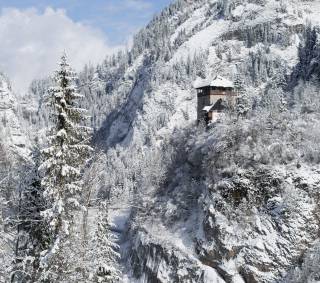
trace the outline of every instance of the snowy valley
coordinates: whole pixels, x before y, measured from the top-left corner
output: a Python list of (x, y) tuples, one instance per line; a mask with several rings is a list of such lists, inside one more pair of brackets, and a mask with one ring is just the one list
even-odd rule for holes
[[(75, 76), (73, 85), (66, 87), (67, 98), (61, 97), (55, 83), (74, 77), (64, 59), (55, 78), (34, 81), (25, 95), (14, 94), (6, 76), (0, 75), (0, 177), (1, 199), (0, 240), (1, 282), (178, 282), (229, 283), (320, 282), (320, 211), (319, 207), (320, 187), (320, 34), (320, 1), (312, 0), (176, 0), (136, 34), (131, 48), (108, 57), (97, 66), (88, 65)], [(237, 95), (235, 105), (226, 108), (215, 122), (208, 124), (197, 121), (197, 81), (211, 80), (218, 75), (233, 82)], [(70, 118), (68, 125), (80, 125), (67, 133), (61, 130), (47, 138), (47, 132), (61, 117), (52, 118), (47, 93), (54, 95), (56, 108)], [(70, 195), (68, 204), (54, 189), (63, 185), (54, 177), (60, 174), (66, 179), (64, 192)], [(62, 141), (70, 142), (66, 157), (55, 147)], [(61, 225), (54, 220), (54, 215), (66, 215)], [(68, 99), (79, 98), (75, 90), (82, 96), (77, 107)], [(46, 228), (47, 223), (60, 237), (52, 237)], [(66, 222), (75, 227), (74, 236), (69, 234)], [(36, 218), (26, 220), (25, 211)], [(47, 157), (43, 166), (39, 154)], [(64, 172), (56, 173), (60, 165)], [(88, 109), (87, 116), (80, 108)], [(69, 158), (66, 166), (60, 164)], [(66, 263), (62, 268), (58, 261)]]

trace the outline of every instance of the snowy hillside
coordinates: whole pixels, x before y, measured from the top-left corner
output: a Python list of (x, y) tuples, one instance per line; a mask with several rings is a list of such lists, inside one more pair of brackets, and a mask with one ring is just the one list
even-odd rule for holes
[[(84, 237), (94, 232), (95, 219), (107, 219), (105, 214), (99, 215), (96, 203), (103, 198), (108, 200), (112, 234), (121, 252), (120, 264), (124, 282), (201, 282), (205, 283), (314, 282), (319, 279), (319, 233), (320, 133), (319, 129), (320, 117), (320, 65), (319, 24), (320, 2), (315, 0), (176, 0), (134, 37), (132, 48), (105, 59), (99, 66), (88, 66), (78, 75), (77, 86), (84, 97), (80, 105), (88, 109), (91, 119), (88, 123), (95, 129), (93, 145), (98, 153), (84, 172), (85, 200), (88, 209), (85, 213)], [(24, 155), (29, 145), (19, 126), (18, 115), (23, 126), (29, 129), (28, 138), (42, 142), (50, 119), (43, 102), (43, 98), (52, 80), (35, 81), (17, 108), (8, 83), (2, 77), (0, 93), (1, 136), (6, 138), (1, 143)], [(201, 123), (197, 125), (197, 96), (193, 83), (197, 81), (210, 81), (217, 76), (221, 76), (233, 82), (239, 95), (235, 107), (223, 113), (218, 121), (207, 127)], [(89, 239), (90, 245), (94, 246), (96, 241)], [(92, 250), (87, 254), (95, 258)]]
[(3, 234), (4, 224), (8, 224), (6, 220), (8, 216), (8, 203), (11, 208), (11, 200), (15, 199), (16, 188), (16, 184), (20, 181), (19, 177), (21, 165), (30, 162), (30, 143), (21, 125), (22, 120), (20, 114), (17, 100), (11, 88), (9, 80), (2, 74), (0, 74), (0, 193), (0, 212), (1, 224), (0, 233), (1, 261), (2, 269), (0, 272), (0, 281), (5, 282), (5, 274), (12, 261), (12, 257), (11, 242), (14, 238), (11, 230), (7, 225), (7, 235)]
[(19, 117), (17, 100), (12, 91), (9, 80), (5, 76), (1, 74), (0, 77), (0, 126), (0, 139), (1, 147), (4, 147), (9, 155), (11, 154), (15, 154), (23, 158), (26, 158), (29, 152), (29, 144), (27, 139), (21, 127)]
[[(216, 146), (222, 146), (227, 151), (238, 151), (237, 147), (228, 148), (228, 136), (225, 144), (218, 144), (220, 137), (214, 127), (206, 136), (194, 130), (196, 115), (196, 96), (192, 83), (198, 78), (209, 79), (217, 75), (221, 75), (233, 81), (240, 78), (248, 94), (259, 99), (271, 89), (280, 94), (298, 61), (298, 48), (308, 21), (317, 24), (318, 2), (299, 1), (178, 1), (167, 9), (136, 36), (130, 56), (131, 66), (122, 72), (128, 95), (120, 98), (120, 108), (109, 114), (96, 138), (101, 147), (120, 146), (109, 150), (109, 159), (118, 151), (119, 160), (108, 166), (110, 176), (118, 175), (120, 170), (125, 171), (123, 179), (119, 177), (107, 184), (110, 188), (120, 182), (121, 187), (133, 189), (137, 193), (140, 206), (128, 219), (129, 236), (123, 252), (125, 263), (130, 269), (128, 282), (149, 282), (278, 282), (300, 262), (305, 251), (317, 238), (318, 228), (315, 193), (318, 176), (317, 167), (307, 167), (297, 171), (295, 159), (290, 161), (288, 167), (283, 167), (283, 161), (268, 164), (256, 153), (258, 164), (251, 169), (240, 162), (215, 168)], [(242, 192), (230, 193), (230, 199), (222, 191), (239, 189), (243, 187), (252, 188), (259, 200), (232, 200), (232, 195), (242, 197)], [(240, 131), (256, 131), (248, 124), (237, 124)], [(250, 146), (243, 140), (243, 159)], [(270, 194), (264, 195), (263, 186), (269, 186)], [(276, 147), (268, 138), (265, 146)], [(237, 129), (225, 128), (225, 135)], [(283, 133), (271, 135), (277, 140)], [(267, 131), (267, 127), (261, 126), (260, 132)], [(111, 93), (118, 96), (117, 88)], [(223, 158), (229, 158), (221, 153)]]
[[(121, 111), (112, 114), (103, 128), (106, 133), (104, 138), (111, 144), (121, 141), (130, 142), (133, 136), (139, 136), (149, 128), (155, 131), (166, 127), (173, 128), (180, 124), (184, 126), (194, 120), (196, 100), (192, 84), (196, 77), (211, 78), (218, 74), (233, 80), (240, 73), (248, 88), (253, 87), (255, 92), (262, 92), (268, 82), (276, 80), (280, 83), (297, 62), (297, 47), (299, 43), (299, 36), (308, 18), (313, 19), (313, 14), (308, 10), (303, 10), (304, 2), (266, 1), (253, 1), (247, 2), (227, 1), (179, 1), (166, 10), (137, 35), (130, 57), (137, 57), (124, 73), (123, 78), (129, 94), (121, 105)], [(119, 96), (119, 90), (115, 89), (113, 93)], [(153, 38), (154, 34), (159, 34), (160, 38)]]

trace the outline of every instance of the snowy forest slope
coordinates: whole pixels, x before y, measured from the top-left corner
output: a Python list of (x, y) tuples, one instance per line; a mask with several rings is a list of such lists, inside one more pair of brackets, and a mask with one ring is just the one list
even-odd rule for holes
[[(101, 165), (104, 171), (104, 181), (95, 185), (96, 197), (108, 198), (117, 207), (127, 207), (130, 213), (122, 221), (124, 225), (121, 238), (122, 262), (127, 282), (306, 282), (319, 277), (319, 196), (318, 187), (320, 180), (319, 130), (320, 112), (319, 82), (320, 50), (317, 38), (320, 8), (318, 1), (254, 0), (177, 0), (156, 17), (136, 35), (130, 49), (108, 58), (97, 67), (88, 66), (79, 74), (78, 86), (85, 99), (82, 106), (88, 108), (91, 116), (91, 125), (95, 130), (95, 147), (106, 152)], [(219, 74), (236, 82), (240, 96), (235, 109), (229, 111), (216, 123), (207, 128), (196, 124), (196, 94), (193, 86), (194, 80), (214, 77)], [(35, 81), (30, 88), (29, 94), (20, 105), (21, 123), (33, 129), (31, 140), (48, 124), (42, 98), (51, 81)]]
[[(300, 123), (308, 123), (306, 127), (314, 129), (316, 123), (310, 121), (318, 116), (305, 116), (299, 107), (289, 113), (285, 110), (288, 104), (302, 104), (304, 99), (292, 101), (295, 95), (302, 96), (318, 92), (310, 86), (308, 92), (291, 95), (285, 92), (288, 83), (294, 77), (296, 86), (303, 72), (294, 66), (299, 65), (298, 48), (308, 32), (308, 24), (317, 25), (316, 12), (320, 10), (315, 1), (177, 1), (137, 35), (131, 54), (132, 65), (138, 71), (128, 96), (124, 98), (119, 110), (108, 116), (97, 136), (97, 140), (108, 147), (118, 145), (115, 150), (110, 149), (107, 155), (115, 160), (109, 168), (114, 168), (112, 175), (120, 171), (124, 172), (124, 178), (116, 178), (109, 186), (132, 188), (140, 197), (140, 209), (133, 209), (129, 227), (129, 249), (124, 252), (132, 271), (131, 275), (143, 282), (275, 282), (284, 280), (304, 282), (303, 271), (290, 271), (301, 262), (308, 247), (313, 245), (319, 230), (316, 189), (319, 178), (313, 150), (301, 153), (301, 145), (291, 138), (298, 134), (312, 144), (317, 141), (302, 130)], [(240, 82), (246, 95), (240, 109), (247, 107), (250, 113), (244, 121), (233, 114), (204, 134), (199, 129), (195, 130), (196, 97), (192, 82), (200, 78), (209, 78), (218, 74)]]
[[(107, 119), (102, 128), (106, 132), (105, 137), (100, 138), (112, 144), (125, 140), (129, 142), (134, 135), (141, 137), (142, 133), (150, 131), (153, 133), (167, 126), (173, 128), (180, 124), (185, 125), (195, 117), (195, 93), (192, 87), (195, 79), (199, 78), (208, 78), (219, 74), (233, 80), (240, 74), (248, 87), (255, 87), (254, 91), (262, 92), (268, 82), (273, 81), (277, 84), (283, 83), (297, 61), (297, 54), (296, 50), (299, 43), (299, 36), (302, 32), (308, 18), (313, 19), (309, 11), (303, 9), (305, 2), (265, 1), (253, 1), (247, 2), (225, 1), (177, 1), (156, 18), (143, 30), (136, 36), (133, 47), (128, 56), (133, 67), (126, 70), (123, 78), (129, 94), (121, 104), (121, 110)], [(117, 95), (123, 91), (115, 90)]]

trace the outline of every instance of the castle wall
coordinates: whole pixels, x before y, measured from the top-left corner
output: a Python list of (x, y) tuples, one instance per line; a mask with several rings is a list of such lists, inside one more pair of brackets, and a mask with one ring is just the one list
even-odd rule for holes
[[(236, 97), (235, 93), (230, 89), (218, 88), (204, 88), (198, 90), (198, 96), (197, 119), (199, 120), (204, 119), (206, 115), (202, 109), (206, 106), (208, 106), (213, 105), (217, 103), (217, 101), (221, 99), (232, 105), (235, 103), (235, 99)], [(210, 119), (211, 121), (211, 116)]]
[(197, 119), (199, 120), (205, 118), (203, 117), (203, 113), (202, 109), (206, 106), (207, 106), (211, 105), (210, 100), (210, 96), (208, 95), (206, 96), (198, 96), (198, 100), (197, 113)]

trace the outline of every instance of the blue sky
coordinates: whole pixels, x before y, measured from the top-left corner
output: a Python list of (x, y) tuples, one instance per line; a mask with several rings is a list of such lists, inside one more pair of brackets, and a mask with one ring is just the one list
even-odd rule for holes
[(149, 22), (153, 15), (159, 12), (165, 7), (170, 4), (173, 0), (0, 0), (0, 7), (3, 8), (12, 7), (20, 9), (25, 9), (33, 7), (39, 9), (37, 10), (42, 11), (49, 6), (55, 9), (64, 9), (69, 17), (75, 21), (90, 25), (103, 31), (106, 35), (111, 45), (116, 45), (123, 44), (140, 28)]
[(149, 22), (155, 14), (159, 12), (173, 0), (46, 0), (0, 0), (0, 71), (6, 74), (13, 83), (13, 88), (19, 93), (25, 93), (32, 80), (48, 76), (56, 69), (58, 60), (64, 50), (68, 53), (71, 65), (77, 70), (81, 70), (85, 64), (90, 63), (95, 65), (102, 62), (105, 57), (128, 45), (134, 33)]

